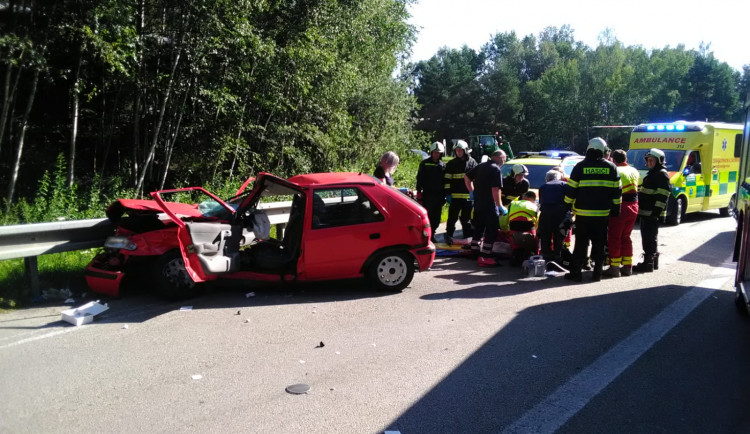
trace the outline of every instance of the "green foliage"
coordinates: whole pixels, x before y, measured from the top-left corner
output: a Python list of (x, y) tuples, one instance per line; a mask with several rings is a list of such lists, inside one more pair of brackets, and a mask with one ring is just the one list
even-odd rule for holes
[[(625, 46), (608, 31), (603, 33), (598, 46), (592, 49), (575, 40), (570, 26), (545, 28), (537, 37), (530, 35), (520, 38), (513, 32), (496, 34), (478, 53), (466, 47), (460, 50), (441, 49), (431, 59), (419, 63), (413, 70), (412, 83), (420, 106), (418, 127), (436, 140), (465, 138), (470, 134), (498, 132), (510, 138), (516, 150), (539, 150), (554, 147), (582, 151), (588, 138), (597, 135), (605, 136), (615, 148), (627, 147), (628, 130), (594, 128), (601, 125), (630, 125), (649, 121), (702, 120), (740, 122), (740, 105), (747, 91), (747, 66), (742, 76), (726, 64), (719, 62), (705, 46), (698, 51), (685, 50), (684, 46), (648, 51), (639, 46)], [(481, 67), (476, 67), (475, 59), (482, 59)]]
[[(89, 291), (86, 285), (84, 276), (81, 271), (94, 255), (94, 250), (85, 250), (48, 255), (38, 257), (39, 282), (41, 291), (49, 289), (68, 289), (74, 294), (81, 294)], [(13, 259), (11, 260), (0, 261), (0, 312), (5, 309), (12, 309), (27, 306), (33, 299), (29, 289), (29, 285), (24, 275), (24, 259)]]

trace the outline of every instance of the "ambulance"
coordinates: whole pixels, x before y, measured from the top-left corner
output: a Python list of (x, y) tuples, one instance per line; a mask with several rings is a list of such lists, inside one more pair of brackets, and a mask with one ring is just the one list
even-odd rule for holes
[(670, 177), (672, 188), (666, 211), (666, 223), (673, 225), (679, 225), (686, 213), (718, 209), (721, 216), (729, 216), (734, 214), (736, 206), (736, 194), (743, 125), (715, 122), (695, 122), (677, 121), (672, 123), (649, 123), (635, 126), (631, 133), (629, 149), (627, 153), (629, 163), (639, 170), (642, 180), (648, 170), (643, 156), (652, 148), (657, 148), (665, 152), (665, 165)]

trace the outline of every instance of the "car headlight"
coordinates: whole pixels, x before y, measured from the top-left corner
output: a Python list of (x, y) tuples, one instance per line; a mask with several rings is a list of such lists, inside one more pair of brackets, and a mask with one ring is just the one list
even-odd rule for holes
[(122, 236), (113, 236), (107, 238), (104, 243), (105, 248), (119, 249), (130, 250), (137, 250), (137, 245), (126, 237)]

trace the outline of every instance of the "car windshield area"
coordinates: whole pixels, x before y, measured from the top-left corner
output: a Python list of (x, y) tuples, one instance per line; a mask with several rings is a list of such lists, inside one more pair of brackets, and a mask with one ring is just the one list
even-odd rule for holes
[[(179, 212), (182, 210), (197, 209), (200, 213), (202, 218), (212, 220), (228, 220), (232, 218), (233, 213), (223, 205), (215, 199), (201, 190), (189, 189), (163, 192), (160, 195), (165, 202), (185, 205), (182, 207), (174, 207), (170, 206), (175, 212), (177, 217), (184, 218), (189, 216)], [(192, 220), (196, 218), (192, 212), (188, 212)]]
[[(662, 150), (665, 154), (665, 168), (669, 171), (675, 171), (679, 170), (685, 155), (685, 151), (681, 150)], [(629, 164), (639, 170), (649, 170), (648, 166), (646, 165), (645, 156), (649, 149), (632, 149), (627, 152), (627, 159)]]
[[(529, 172), (526, 178), (529, 182), (531, 189), (539, 189), (546, 181), (546, 173), (558, 165), (545, 164), (543, 165), (532, 165), (530, 164), (526, 166)], [(509, 176), (512, 168), (513, 164), (505, 164), (502, 169), (503, 178)]]

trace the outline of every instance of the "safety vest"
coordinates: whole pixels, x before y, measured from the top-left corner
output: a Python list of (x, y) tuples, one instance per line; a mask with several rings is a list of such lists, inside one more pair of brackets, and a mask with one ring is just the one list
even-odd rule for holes
[(627, 165), (618, 166), (617, 167), (617, 171), (620, 177), (622, 188), (623, 200), (633, 199), (629, 201), (637, 201), (637, 194), (639, 178), (640, 177), (638, 170), (631, 166)]
[(533, 202), (524, 199), (512, 201), (509, 208), (509, 222), (518, 221), (529, 221), (536, 224), (538, 211), (537, 205)]

